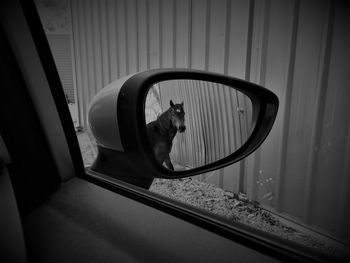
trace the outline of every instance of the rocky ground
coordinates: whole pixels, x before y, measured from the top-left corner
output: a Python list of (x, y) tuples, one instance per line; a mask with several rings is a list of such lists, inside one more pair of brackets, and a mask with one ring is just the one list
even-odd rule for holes
[(315, 249), (319, 249), (323, 251), (332, 254), (340, 253), (337, 249), (323, 240), (318, 239), (308, 234), (300, 232), (293, 228), (282, 223), (276, 216), (260, 206), (257, 202), (251, 201), (243, 194), (235, 194), (229, 191), (226, 191), (211, 184), (194, 179), (188, 178), (178, 180), (156, 179), (149, 190), (168, 197), (197, 207), (227, 218), (230, 220), (243, 223), (255, 228), (268, 232)]
[[(175, 200), (186, 203), (210, 212), (227, 218), (230, 220), (243, 223), (253, 227), (276, 235), (311, 248), (320, 250), (327, 253), (344, 257), (349, 257), (344, 250), (344, 247), (337, 246), (334, 242), (326, 238), (321, 238), (293, 228), (290, 224), (284, 224), (277, 216), (263, 208), (257, 202), (251, 201), (243, 194), (236, 194), (222, 189), (214, 185), (194, 179), (188, 178), (184, 179), (177, 179), (173, 180), (163, 179), (155, 179), (149, 191), (151, 191)], [(90, 166), (94, 160), (97, 153), (96, 145), (91, 137), (85, 132), (77, 132), (85, 166)]]

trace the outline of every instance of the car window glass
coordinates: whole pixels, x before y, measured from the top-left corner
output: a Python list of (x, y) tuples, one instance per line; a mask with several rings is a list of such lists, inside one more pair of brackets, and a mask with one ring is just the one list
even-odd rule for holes
[[(350, 59), (348, 48), (350, 44), (348, 6), (340, 1), (197, 1), (193, 0), (177, 1), (121, 1), (97, 1), (36, 0), (37, 9), (60, 77), (79, 142), (85, 166), (90, 167), (97, 155), (97, 146), (87, 124), (87, 112), (89, 103), (96, 93), (113, 81), (127, 75), (152, 68), (190, 68), (210, 71), (240, 78), (257, 83), (276, 93), (280, 101), (280, 107), (276, 122), (268, 138), (257, 151), (240, 162), (221, 169), (185, 179), (155, 179), (149, 191), (186, 203), (235, 222), (239, 222), (316, 250), (344, 257), (349, 249), (350, 233), (347, 223), (350, 218), (349, 184), (350, 166), (350, 112), (349, 107), (350, 91), (348, 87)], [(242, 106), (244, 101), (236, 101)]]

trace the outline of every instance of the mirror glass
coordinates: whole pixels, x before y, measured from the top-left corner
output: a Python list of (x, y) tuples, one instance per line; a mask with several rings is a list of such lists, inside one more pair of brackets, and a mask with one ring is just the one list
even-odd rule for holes
[(148, 139), (156, 159), (167, 168), (173, 170), (181, 170), (192, 169), (212, 163), (230, 155), (242, 146), (248, 139), (253, 129), (252, 124), (252, 103), (248, 96), (233, 88), (218, 83), (196, 80), (177, 79), (160, 82), (155, 84), (149, 89), (145, 105), (145, 115)]

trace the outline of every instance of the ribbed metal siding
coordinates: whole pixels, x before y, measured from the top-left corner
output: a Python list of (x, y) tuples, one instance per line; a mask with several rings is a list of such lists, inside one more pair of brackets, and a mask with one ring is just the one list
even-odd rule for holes
[(280, 100), (280, 110), (270, 135), (257, 152), (240, 163), (219, 171), (213, 181), (227, 189), (247, 192), (249, 197), (262, 203), (274, 210), (294, 217), (301, 221), (332, 233), (339, 237), (350, 239), (350, 230), (346, 225), (350, 218), (350, 180), (349, 101), (350, 65), (349, 6), (343, 1), (289, 1), (271, 0), (247, 1), (241, 0), (223, 1), (206, 0), (160, 1), (154, 0), (106, 1), (72, 1), (73, 32), (80, 120), (85, 123), (87, 105), (96, 92), (112, 80), (136, 71), (159, 67), (186, 67), (214, 71), (256, 82), (275, 92)]
[(75, 95), (73, 81), (73, 76), (71, 46), (71, 35), (67, 34), (46, 34), (49, 43), (60, 78), (64, 91), (68, 98), (71, 103), (75, 103)]
[[(243, 1), (174, 1), (170, 0), (160, 1), (155, 0), (107, 1), (76, 1), (71, 1), (74, 48), (76, 60), (76, 73), (78, 94), (80, 103), (80, 118), (83, 126), (86, 122), (86, 110), (87, 105), (96, 92), (115, 79), (135, 72), (152, 68), (165, 67), (188, 67), (224, 73), (244, 78), (245, 72), (247, 45), (247, 29), (249, 13), (249, 2)], [(222, 22), (217, 25), (217, 18)]]

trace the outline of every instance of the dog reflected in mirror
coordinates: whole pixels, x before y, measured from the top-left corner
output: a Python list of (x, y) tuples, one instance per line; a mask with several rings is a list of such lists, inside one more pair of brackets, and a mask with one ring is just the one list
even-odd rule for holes
[(171, 170), (174, 170), (174, 168), (169, 155), (171, 151), (174, 137), (176, 136), (177, 132), (183, 133), (186, 130), (185, 121), (184, 102), (178, 104), (174, 104), (172, 100), (170, 100), (170, 108), (166, 111), (161, 114), (156, 120), (151, 122), (147, 124), (147, 132), (149, 140), (155, 156), (156, 160), (161, 164), (165, 163), (166, 167)]

